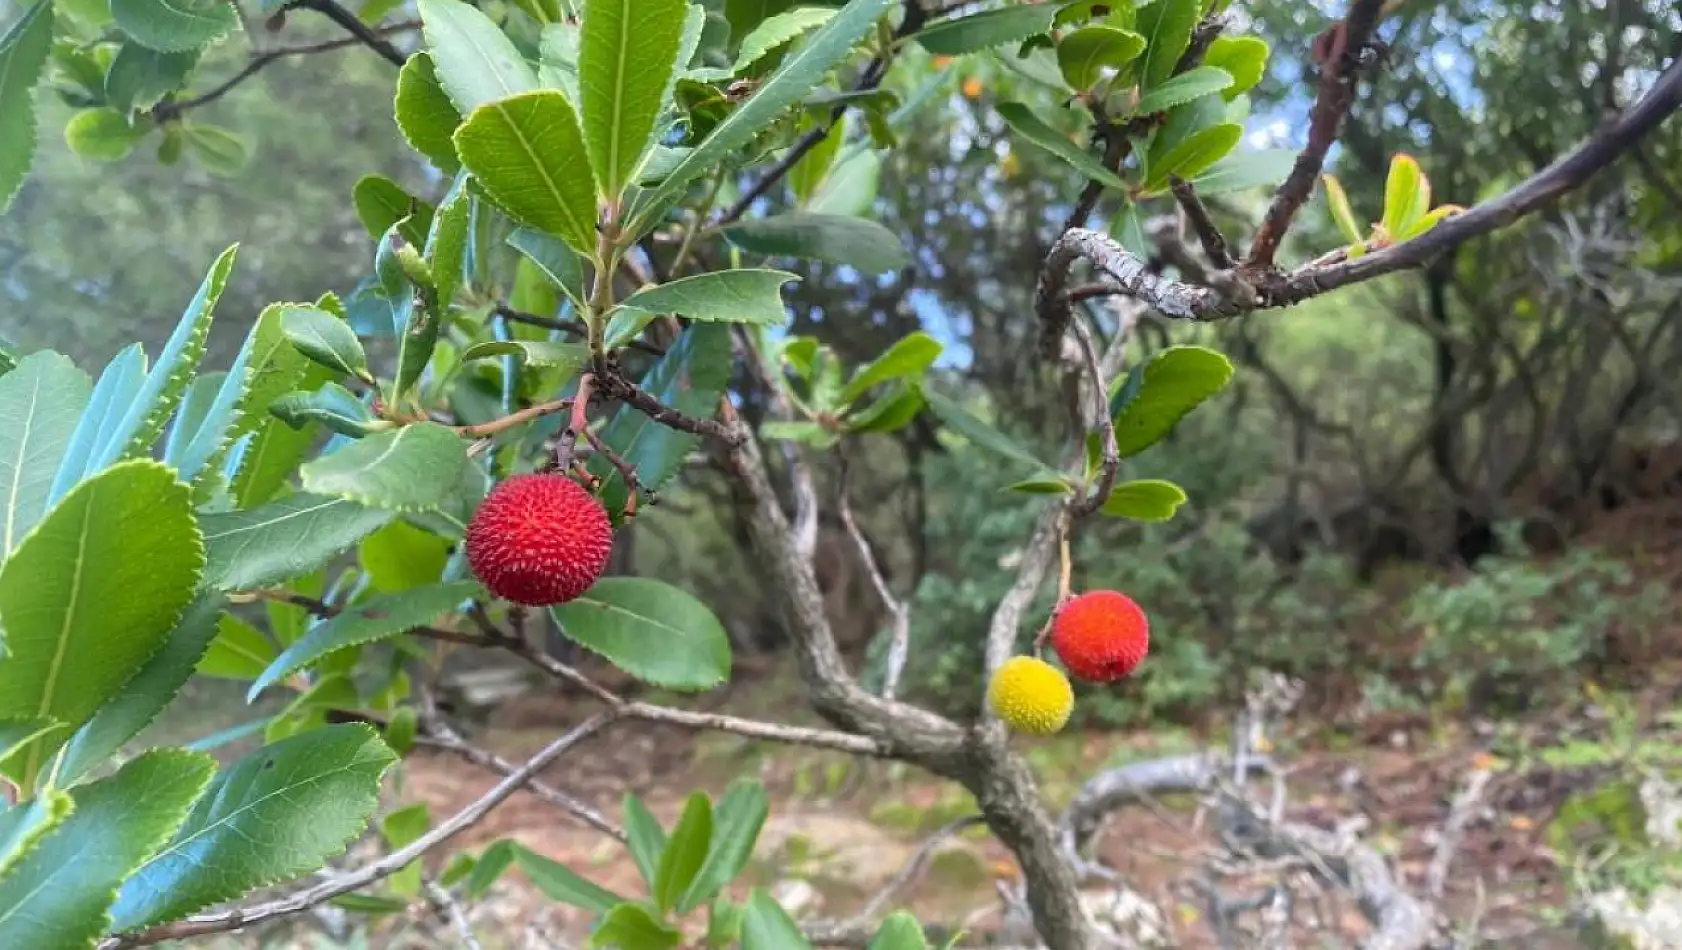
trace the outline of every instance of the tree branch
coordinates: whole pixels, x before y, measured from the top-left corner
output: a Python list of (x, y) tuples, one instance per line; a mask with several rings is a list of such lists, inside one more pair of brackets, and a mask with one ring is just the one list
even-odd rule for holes
[(297, 0), (289, 7), (308, 9), (328, 17), (357, 40), (381, 56), (393, 65), (401, 67), (408, 58), (375, 30), (364, 23), (355, 15), (333, 0)]

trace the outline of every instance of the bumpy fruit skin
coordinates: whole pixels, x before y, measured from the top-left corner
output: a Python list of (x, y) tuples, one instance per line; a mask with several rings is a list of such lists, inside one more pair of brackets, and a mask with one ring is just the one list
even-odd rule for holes
[(1068, 601), (1054, 617), (1050, 639), (1052, 647), (1072, 676), (1086, 682), (1111, 683), (1129, 676), (1147, 656), (1149, 645), (1148, 621), (1144, 611), (1129, 597), (1114, 590), (1099, 590), (1083, 594)]
[(610, 520), (600, 503), (581, 485), (560, 474), (538, 473), (513, 476), (493, 488), (475, 514), (466, 532), (466, 555), (474, 573), (492, 593), (505, 600), (528, 606), (549, 606), (573, 600), (591, 587), (603, 572), (611, 552), (613, 538)]
[(1017, 731), (1041, 735), (1057, 733), (1067, 722), (1072, 710), (1074, 697), (1070, 682), (1060, 670), (1042, 660), (1027, 656), (1017, 656), (1006, 661), (995, 674), (988, 688), (988, 699), (992, 708), (1009, 727)]

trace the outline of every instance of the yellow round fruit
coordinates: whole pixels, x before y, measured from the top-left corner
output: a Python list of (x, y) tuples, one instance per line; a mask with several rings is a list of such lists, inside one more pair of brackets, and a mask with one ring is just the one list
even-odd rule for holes
[(1060, 670), (1042, 660), (1028, 656), (1017, 656), (1006, 661), (994, 675), (988, 689), (989, 704), (1004, 722), (1014, 730), (1040, 735), (1056, 734), (1067, 722), (1073, 707), (1073, 692), (1070, 682)]

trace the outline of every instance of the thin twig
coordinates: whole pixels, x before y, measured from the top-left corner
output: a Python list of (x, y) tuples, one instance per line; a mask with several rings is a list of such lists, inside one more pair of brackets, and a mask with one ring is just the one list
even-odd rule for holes
[(572, 399), (562, 399), (539, 404), (522, 409), (498, 419), (475, 425), (455, 426), (455, 431), (464, 438), (482, 438), (491, 436), (523, 423), (572, 408)]
[(1450, 812), (1440, 832), (1438, 842), (1427, 870), (1426, 881), (1426, 893), (1434, 900), (1441, 898), (1446, 886), (1452, 863), (1493, 774), (1488, 768), (1473, 769), (1468, 775), (1465, 784), (1451, 805)]
[(1228, 270), (1235, 266), (1225, 238), (1192, 183), (1176, 176), (1171, 179), (1172, 191), (1186, 215), (1211, 263), (1219, 270)]
[(839, 472), (837, 494), (838, 515), (854, 545), (878, 595), (891, 616), (891, 636), (883, 683), (880, 693), (884, 698), (894, 699), (908, 657), (910, 632), (908, 606), (894, 595), (882, 572), (869, 543), (858, 526), (849, 501), (848, 480), (848, 464), (844, 453), (837, 452)]
[(377, 53), (393, 65), (401, 67), (408, 58), (375, 30), (334, 0), (297, 0), (290, 7), (308, 9), (326, 16), (363, 44)]
[(641, 411), (652, 420), (669, 428), (717, 439), (727, 445), (737, 445), (747, 437), (742, 427), (724, 424), (714, 419), (690, 416), (662, 403), (658, 398), (642, 389), (622, 375), (610, 373), (597, 381), (605, 397), (620, 400)]
[(1098, 483), (1072, 506), (1072, 513), (1078, 518), (1095, 512), (1107, 502), (1113, 489), (1120, 460), (1114, 422), (1109, 409), (1109, 380), (1103, 375), (1092, 334), (1084, 320), (1077, 316), (1070, 321), (1070, 327), (1075, 334), (1092, 389), (1093, 413), (1098, 425), (1101, 443), (1101, 456)]
[(448, 891), (432, 878), (428, 877), (423, 880), (423, 888), (435, 910), (449, 922), (455, 930), (465, 950), (483, 950), (461, 905)]
[[(500, 305), (495, 308), (495, 313), (509, 321), (561, 332), (581, 338), (587, 338), (589, 330), (581, 320), (564, 320), (521, 311), (504, 305)], [(626, 343), (627, 347), (645, 352), (657, 356), (664, 355), (665, 348), (637, 337)]]
[[(284, 58), (328, 52), (362, 44), (362, 39), (353, 36), (315, 43), (254, 53), (242, 69), (231, 77), (202, 94), (185, 100), (160, 102), (152, 111), (153, 118), (163, 123), (185, 112), (217, 101), (270, 65)], [(383, 35), (402, 33), (417, 29), (422, 25), (417, 21), (404, 21), (377, 28), (376, 33)]]
[(843, 920), (814, 922), (801, 928), (808, 940), (819, 945), (863, 945), (876, 930), (884, 913), (896, 896), (916, 884), (941, 846), (949, 839), (984, 822), (978, 814), (956, 819), (937, 829), (867, 901), (858, 912)]

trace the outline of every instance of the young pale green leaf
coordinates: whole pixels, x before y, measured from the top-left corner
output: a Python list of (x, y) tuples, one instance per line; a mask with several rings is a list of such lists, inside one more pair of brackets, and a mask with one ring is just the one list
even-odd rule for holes
[(355, 332), (345, 321), (330, 313), (314, 307), (287, 306), (280, 309), (280, 324), (284, 335), (305, 357), (339, 374), (351, 376), (367, 381), (372, 381), (365, 352)]
[(687, 13), (687, 0), (584, 0), (578, 60), (581, 118), (590, 166), (594, 169), (596, 185), (604, 201), (616, 202), (631, 178), (653, 134), (668, 83), (674, 70)]
[(1149, 115), (1164, 111), (1207, 95), (1211, 95), (1231, 87), (1234, 78), (1222, 69), (1205, 65), (1175, 76), (1154, 88), (1140, 99), (1133, 111), (1135, 115)]
[(1358, 223), (1345, 191), (1336, 177), (1330, 174), (1323, 174), (1322, 179), (1326, 191), (1328, 206), (1334, 221), (1345, 238), (1353, 244), (1358, 244), (1365, 240), (1365, 233)]
[[(799, 159), (789, 171), (786, 178), (797, 204), (804, 204), (825, 179), (834, 163), (845, 135), (846, 124), (843, 120), (832, 123), (815, 146)], [(828, 117), (814, 118), (808, 115), (799, 127), (799, 134), (803, 135), (815, 131), (821, 131)]]
[(930, 54), (956, 56), (1020, 41), (1048, 31), (1058, 6), (1049, 2), (1017, 5), (933, 21), (913, 36)]
[(316, 869), (343, 850), (363, 830), (377, 803), (381, 776), (396, 759), (370, 726), (361, 723), (328, 726), (268, 745), (222, 771), (200, 797), (172, 841), (123, 884), (112, 912), (116, 933), (187, 915), (211, 904), (236, 898), (255, 888), (272, 885)]
[(317, 422), (331, 431), (359, 439), (378, 431), (393, 429), (394, 424), (374, 417), (371, 410), (361, 399), (337, 383), (327, 382), (314, 392), (300, 391), (283, 395), (272, 402), (269, 408), (272, 415), (295, 429), (302, 430)]
[(649, 578), (613, 577), (599, 581), (581, 597), (550, 609), (566, 636), (640, 680), (669, 689), (696, 692), (713, 688), (727, 680), (731, 662), (730, 642), (722, 625), (705, 604), (683, 590)]
[(741, 928), (741, 950), (808, 950), (811, 946), (795, 922), (764, 888), (754, 888), (747, 902)]
[(1188, 500), (1184, 490), (1174, 483), (1163, 480), (1148, 479), (1123, 482), (1115, 485), (1100, 511), (1107, 516), (1146, 522), (1165, 522), (1172, 519), (1179, 506)]
[(170, 838), (214, 774), (216, 761), (207, 754), (177, 749), (155, 749), (138, 755), (113, 775), (73, 791), (74, 810), (0, 881), (0, 946), (22, 948), (91, 948), (113, 919), (109, 910), (121, 884)]
[(874, 221), (848, 216), (795, 212), (787, 214), (738, 222), (723, 229), (724, 237), (737, 247), (757, 253), (821, 260), (849, 266), (870, 275), (896, 271), (910, 264), (910, 257), (898, 235)]
[(853, 433), (884, 432), (898, 431), (910, 423), (922, 409), (925, 403), (920, 385), (902, 380), (892, 381), (883, 393), (861, 411), (850, 413), (845, 420), (848, 431)]
[(303, 465), (299, 470), (304, 491), (345, 498), (373, 507), (397, 511), (421, 511), (442, 504), (456, 483), (466, 456), (466, 444), (448, 427), (428, 422), (377, 433)]
[(1233, 150), (1242, 137), (1243, 127), (1236, 123), (1222, 123), (1198, 131), (1160, 157), (1153, 157), (1145, 185), (1147, 190), (1156, 190), (1166, 187), (1171, 176), (1191, 179)]
[(179, 91), (198, 62), (200, 53), (197, 49), (175, 52), (161, 52), (129, 40), (121, 45), (104, 77), (104, 90), (108, 102), (122, 112), (150, 109), (166, 95)]
[(110, 0), (110, 12), (117, 26), (133, 40), (149, 48), (164, 52), (177, 52), (201, 48), (233, 31), (240, 24), (237, 12), (233, 7), (218, 0)]
[(598, 948), (617, 948), (621, 950), (670, 950), (678, 945), (681, 939), (680, 933), (662, 921), (656, 911), (639, 903), (622, 903), (615, 906), (604, 915), (593, 931), (588, 946), (594, 950)]
[(787, 109), (809, 94), (823, 76), (861, 41), (892, 4), (894, 0), (849, 0), (833, 19), (816, 31), (800, 49), (785, 57), (779, 67), (760, 84), (758, 90), (720, 121), (697, 147), (672, 169), (661, 184), (644, 195), (627, 231), (634, 236), (646, 231), (695, 178), (718, 167), (725, 157), (750, 141)]
[(127, 157), (150, 130), (149, 122), (142, 117), (136, 123), (115, 109), (106, 107), (80, 110), (66, 123), (64, 133), (66, 144), (80, 157), (96, 161), (117, 161)]
[(527, 228), (518, 228), (509, 235), (506, 242), (540, 269), (553, 285), (569, 298), (580, 309), (584, 308), (585, 284), (585, 259), (564, 242), (538, 230)]
[(767, 439), (795, 441), (810, 446), (819, 451), (827, 451), (840, 441), (842, 433), (817, 422), (804, 420), (767, 420), (760, 426), (760, 434)]
[(393, 593), (438, 582), (444, 576), (450, 555), (450, 544), (446, 539), (401, 520), (395, 520), (363, 539), (358, 548), (359, 562), (372, 590), (384, 593)]
[(227, 603), (220, 593), (205, 593), (188, 607), (162, 647), (78, 730), (65, 747), (56, 771), (58, 784), (69, 786), (111, 758), (158, 716), (189, 679), (216, 632), (218, 615)]
[(73, 811), (73, 800), (68, 793), (60, 789), (45, 791), (31, 799), (13, 805), (0, 811), (0, 881), (3, 881), (7, 872), (23, 859), (46, 834), (61, 824)]
[(904, 911), (897, 911), (884, 919), (867, 945), (866, 950), (928, 950), (928, 945), (922, 928), (911, 914)]
[[(397, 708), (392, 714), (382, 735), (385, 742), (399, 757), (406, 757), (414, 748), (419, 727), (418, 715), (414, 706), (404, 705)], [(448, 886), (452, 883), (448, 873), (441, 876), (440, 882)]]
[(194, 672), (208, 677), (249, 681), (255, 680), (279, 655), (279, 651), (268, 637), (255, 627), (231, 614), (224, 614), (218, 619), (215, 634)]
[(1253, 151), (1235, 152), (1216, 162), (1190, 180), (1201, 196), (1215, 196), (1257, 187), (1275, 188), (1287, 178), (1300, 152), (1293, 149), (1263, 149)]
[[(425, 802), (418, 802), (390, 812), (380, 820), (380, 829), (389, 850), (397, 851), (416, 841), (426, 833), (431, 823), (428, 807)], [(421, 861), (415, 860), (406, 865), (387, 879), (388, 889), (394, 894), (412, 898), (419, 893), (422, 881), (421, 874), (423, 867)]]
[(52, 481), (68, 448), (77, 423), (90, 399), (91, 380), (67, 358), (51, 351), (40, 351), (22, 359), (15, 369), (0, 377), (0, 437), (0, 562), (11, 552), (47, 510)]
[(739, 75), (770, 53), (795, 40), (809, 31), (825, 24), (836, 15), (834, 9), (819, 7), (795, 7), (766, 18), (743, 39), (732, 71), (732, 75)]
[(851, 403), (877, 385), (890, 380), (920, 377), (933, 365), (943, 351), (943, 345), (924, 331), (916, 331), (898, 340), (874, 360), (858, 368), (841, 392), (839, 402)]
[(1457, 205), (1448, 204), (1436, 207), (1421, 216), (1407, 229), (1392, 237), (1397, 243), (1409, 240), (1427, 232), (1443, 219), (1451, 215), (1463, 212), (1464, 208)]
[(1384, 207), (1380, 225), (1386, 234), (1393, 236), (1405, 233), (1411, 229), (1429, 208), (1431, 200), (1430, 185), (1416, 159), (1404, 153), (1399, 153), (1392, 157), (1387, 176)]
[(657, 820), (642, 801), (633, 793), (626, 792), (623, 802), (623, 822), (626, 833), (628, 847), (646, 885), (652, 890), (656, 878), (661, 856), (667, 841), (665, 832)]
[(520, 340), (495, 340), (474, 344), (463, 351), (460, 358), (464, 362), (512, 356), (525, 365), (537, 368), (559, 368), (566, 371), (563, 375), (569, 376), (588, 365), (590, 359), (587, 345), (546, 341)]
[(676, 904), (678, 914), (685, 915), (716, 897), (746, 866), (769, 812), (769, 802), (764, 788), (758, 781), (739, 779), (732, 782), (712, 812), (712, 830), (705, 860)]
[(1076, 29), (1062, 37), (1057, 46), (1058, 63), (1066, 82), (1077, 91), (1088, 90), (1107, 77), (1107, 70), (1118, 70), (1133, 62), (1145, 50), (1145, 38), (1134, 32), (1104, 24), (1093, 24)]
[(379, 241), (393, 226), (402, 223), (401, 235), (412, 245), (421, 246), (424, 242), (435, 211), (431, 204), (411, 195), (396, 182), (382, 175), (368, 174), (357, 180), (352, 189), (352, 200), (359, 219), (371, 237)]
[(784, 284), (801, 280), (798, 275), (782, 271), (763, 269), (738, 269), (713, 272), (682, 278), (639, 291), (623, 301), (622, 306), (655, 314), (677, 314), (697, 321), (747, 323), (768, 326), (782, 326), (788, 318), (781, 291)]
[(188, 152), (200, 166), (212, 174), (222, 177), (235, 177), (248, 165), (250, 149), (245, 139), (232, 131), (221, 127), (199, 123), (182, 124), (183, 140)]
[(1230, 101), (1257, 85), (1264, 75), (1270, 50), (1266, 41), (1256, 36), (1217, 36), (1206, 51), (1203, 60), (1204, 65), (1221, 68), (1233, 77), (1233, 83), (1222, 92), (1224, 99)]
[(1074, 487), (1065, 476), (1037, 476), (1014, 483), (1006, 486), (1006, 490), (1016, 491), (1026, 494), (1059, 494), (1066, 495), (1074, 493)]
[(1134, 367), (1112, 398), (1110, 408), (1114, 422), (1119, 457), (1124, 459), (1135, 455), (1166, 437), (1191, 410), (1217, 393), (1230, 381), (1233, 371), (1232, 362), (1218, 352), (1199, 346), (1174, 346), (1161, 351), (1145, 362)]
[(465, 601), (484, 593), (474, 581), (459, 581), (421, 587), (366, 600), (313, 627), (301, 638), (289, 646), (254, 682), (248, 692), (248, 699), (253, 700), (269, 687), (297, 671), (343, 649), (394, 636), (416, 627), (423, 626), (456, 609)]
[(881, 154), (873, 150), (855, 152), (837, 162), (805, 202), (804, 210), (816, 214), (839, 215), (858, 217), (867, 214), (873, 206), (879, 190), (882, 167)]
[(29, 171), (37, 143), (36, 86), (43, 73), (52, 47), (53, 5), (49, 0), (38, 0), (15, 21), (0, 40), (0, 215), (6, 211)]
[(560, 863), (513, 842), (504, 842), (509, 846), (512, 859), (535, 887), (551, 899), (599, 914), (607, 912), (611, 908), (624, 902), (624, 898), (587, 880)]
[(595, 252), (597, 215), (596, 188), (583, 139), (572, 108), (563, 94), (550, 90), (540, 90), (489, 103), (472, 112), (453, 136), (463, 165), (472, 172), (487, 195), (515, 220), (564, 239), (575, 250), (587, 257)]
[(1146, 38), (1147, 45), (1140, 64), (1141, 89), (1147, 92), (1166, 81), (1172, 74), (1179, 60), (1189, 46), (1190, 39), (1200, 17), (1201, 0), (1158, 0), (1138, 10), (1135, 29)]
[(279, 584), (317, 569), (394, 518), (393, 511), (363, 505), (344, 498), (297, 492), (252, 510), (199, 515), (207, 558), (203, 585), (216, 590), (247, 590)]
[(1047, 474), (1051, 474), (1045, 463), (954, 401), (932, 390), (924, 390), (924, 397), (931, 411), (948, 427), (979, 447), (1022, 463)]
[(662, 853), (652, 889), (652, 897), (662, 912), (670, 911), (685, 894), (695, 879), (706, 858), (713, 833), (713, 817), (711, 803), (705, 793), (697, 791), (690, 795)]
[[(197, 588), (205, 562), (203, 542), (192, 516), (190, 492), (166, 466), (147, 459), (117, 464), (80, 484), (41, 519), (0, 567), (0, 617), (5, 617), (7, 656), (0, 664), (0, 717), (52, 718), (71, 727), (79, 726), (164, 644)], [(11, 766), (31, 778), (54, 747), (37, 742)]]
[(485, 104), (537, 89), (537, 80), (534, 72), (508, 38), (484, 12), (461, 0), (418, 0), (418, 10), (423, 23), (423, 30), (439, 82), (460, 115), (466, 116)]
[(446, 175), (453, 175), (461, 168), (452, 136), (461, 123), (462, 116), (444, 89), (431, 54), (423, 51), (410, 57), (399, 73), (394, 105), (395, 122), (408, 144)]
[(1058, 157), (1087, 177), (1109, 187), (1124, 191), (1128, 186), (1116, 174), (1103, 166), (1098, 157), (1075, 144), (1062, 134), (1046, 124), (1021, 103), (1008, 102), (997, 105), (997, 112), (1017, 134), (1030, 143)]

